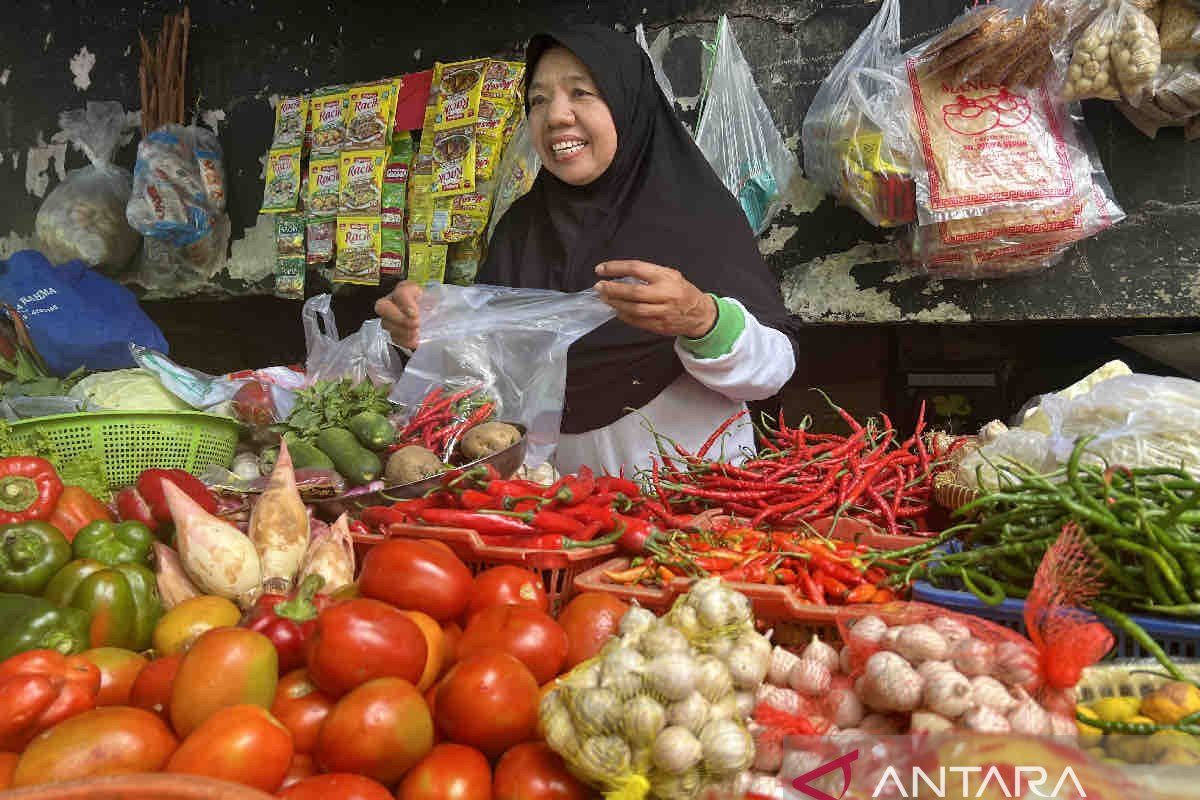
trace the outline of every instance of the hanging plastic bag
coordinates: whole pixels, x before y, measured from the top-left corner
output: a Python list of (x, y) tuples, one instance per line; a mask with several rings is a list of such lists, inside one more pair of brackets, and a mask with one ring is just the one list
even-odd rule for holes
[(1155, 77), (1162, 62), (1162, 52), (1157, 28), (1146, 12), (1129, 2), (1124, 2), (1119, 9), (1112, 56), (1121, 93), (1128, 104), (1138, 108), (1152, 91)]
[(699, 147), (725, 185), (738, 200), (755, 232), (760, 234), (783, 205), (783, 197), (798, 169), (796, 157), (787, 147), (755, 83), (753, 74), (734, 37), (726, 16), (722, 15), (718, 23), (717, 40), (695, 138)]
[(368, 379), (378, 386), (394, 384), (403, 371), (400, 355), (392, 345), (390, 335), (383, 329), (381, 319), (368, 319), (358, 331), (340, 340), (329, 294), (322, 294), (308, 299), (302, 308), (302, 320), (307, 350), (306, 373), (311, 381), (350, 379), (356, 384)]
[(907, 153), (902, 151), (906, 137), (902, 120), (893, 113), (906, 86), (890, 73), (900, 55), (900, 0), (884, 0), (879, 12), (822, 83), (803, 121), (803, 144), (805, 175), (843, 203), (855, 209), (874, 225), (888, 228), (915, 220), (915, 200)]
[(527, 119), (523, 118), (517, 126), (509, 143), (504, 149), (498, 172), (496, 193), (493, 202), (493, 212), (487, 230), (487, 240), (490, 241), (500, 220), (514, 202), (530, 190), (541, 167), (541, 161), (534, 148)]
[[(1112, 58), (1119, 6), (1107, 6), (1088, 26), (1074, 44), (1069, 56), (1069, 62), (1062, 92), (1063, 99), (1070, 101), (1092, 98), (1115, 100), (1120, 98), (1116, 78), (1116, 69)], [(1066, 53), (1059, 53), (1058, 58), (1066, 58)]]
[(676, 97), (669, 79), (665, 72), (662, 61), (665, 50), (670, 41), (670, 31), (668, 27), (660, 31), (653, 45), (649, 44), (646, 38), (643, 24), (639, 23), (635, 29), (635, 37), (637, 42), (646, 53), (650, 60), (656, 81), (671, 107), (675, 105)]
[(574, 341), (613, 318), (614, 312), (591, 290), (570, 294), (546, 290), (518, 289), (482, 285), (467, 287), (427, 284), (419, 301), (421, 326), (419, 345), (391, 393), (390, 400), (415, 409), (432, 388), (439, 386), (475, 385), (495, 402), (498, 419), (523, 424), (527, 430), (526, 466), (537, 466), (549, 460), (557, 444), (564, 402), (567, 350)]
[(144, 236), (165, 241), (177, 247), (189, 246), (209, 234), (225, 203), (224, 175), (221, 148), (214, 134), (202, 128), (168, 124), (149, 134), (139, 145), (134, 174), (134, 188), (126, 210), (129, 223)]
[(140, 238), (125, 220), (125, 207), (130, 195), (133, 176), (128, 171), (112, 163), (117, 149), (131, 141), (135, 124), (118, 101), (88, 102), (85, 109), (62, 112), (58, 122), (66, 138), (87, 156), (91, 165), (72, 171), (46, 198), (37, 212), (35, 227), (40, 249), (52, 261), (58, 264), (80, 259), (93, 266), (120, 269), (130, 261), (140, 243)]

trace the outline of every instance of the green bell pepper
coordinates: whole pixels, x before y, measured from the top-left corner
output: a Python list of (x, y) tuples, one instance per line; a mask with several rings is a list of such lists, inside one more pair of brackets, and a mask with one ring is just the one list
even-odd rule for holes
[(76, 559), (93, 559), (109, 566), (125, 563), (147, 564), (155, 538), (148, 527), (140, 522), (130, 521), (116, 523), (105, 520), (90, 523), (80, 530), (72, 542), (73, 554)]
[(91, 647), (112, 646), (138, 651), (149, 648), (154, 628), (163, 611), (153, 572), (143, 565), (126, 563), (109, 567), (97, 561), (81, 559), (68, 563), (50, 583), (44, 597), (56, 604), (86, 612), (90, 616), (89, 643)]
[(71, 546), (61, 532), (48, 523), (40, 521), (27, 521), (0, 526), (0, 591), (33, 595), (40, 595), (50, 580), (70, 559)]
[(86, 612), (72, 608), (61, 608), (42, 598), (18, 594), (0, 593), (0, 661), (22, 652), (35, 649), (53, 649), (67, 655), (78, 654), (89, 647), (89, 617)]

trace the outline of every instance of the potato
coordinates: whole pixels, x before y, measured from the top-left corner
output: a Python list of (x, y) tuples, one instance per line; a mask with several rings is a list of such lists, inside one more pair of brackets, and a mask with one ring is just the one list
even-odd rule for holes
[(445, 470), (445, 464), (432, 452), (420, 446), (407, 446), (393, 453), (388, 459), (384, 474), (385, 481), (390, 484), (403, 484), (415, 482), (439, 474)]
[(460, 444), (461, 452), (465, 458), (472, 461), (489, 456), (508, 448), (521, 440), (521, 432), (513, 426), (506, 423), (493, 421), (474, 427), (465, 434)]

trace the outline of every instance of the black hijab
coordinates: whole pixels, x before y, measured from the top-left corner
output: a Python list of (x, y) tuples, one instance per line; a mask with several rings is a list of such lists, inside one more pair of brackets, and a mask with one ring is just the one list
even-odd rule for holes
[[(597, 280), (594, 267), (608, 260), (633, 259), (675, 268), (701, 290), (738, 299), (760, 322), (790, 334), (789, 318), (776, 281), (758, 252), (756, 239), (738, 203), (717, 177), (657, 86), (650, 61), (633, 38), (604, 27), (588, 25), (534, 37), (528, 44), (526, 82), (531, 80), (540, 57), (553, 46), (565, 46), (588, 67), (614, 119), (619, 141), (613, 162), (601, 177), (582, 188), (564, 183), (542, 168), (529, 193), (517, 201), (501, 219), (478, 277), (478, 283), (574, 292), (591, 288)], [(569, 351), (564, 433), (581, 433), (610, 425), (630, 409), (645, 406), (685, 371), (673, 348), (674, 341), (613, 320), (579, 340)]]

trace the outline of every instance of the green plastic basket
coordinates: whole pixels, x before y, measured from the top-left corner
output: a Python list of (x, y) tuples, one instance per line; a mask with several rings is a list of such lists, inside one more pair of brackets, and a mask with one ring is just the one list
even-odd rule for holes
[(114, 489), (131, 485), (145, 469), (182, 469), (197, 475), (210, 465), (231, 466), (239, 436), (239, 423), (230, 418), (198, 412), (139, 411), (99, 411), (41, 417), (11, 423), (14, 438), (20, 440), (41, 433), (51, 440), (64, 460), (88, 453), (93, 454), (103, 461), (109, 486)]

